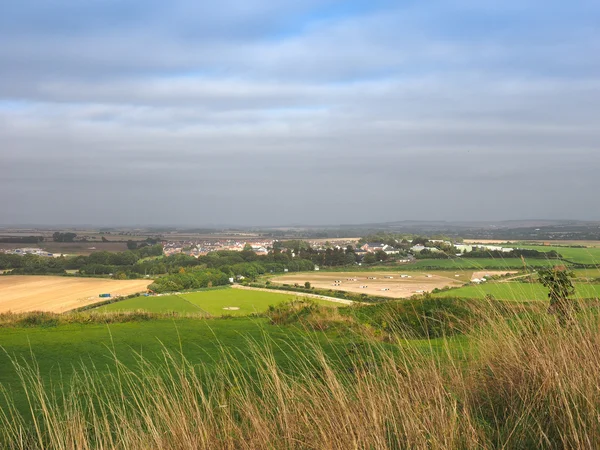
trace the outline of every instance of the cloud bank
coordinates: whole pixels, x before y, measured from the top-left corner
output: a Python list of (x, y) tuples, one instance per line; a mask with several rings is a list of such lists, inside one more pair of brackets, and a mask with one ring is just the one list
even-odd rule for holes
[(369, 2), (306, 1), (297, 6), (271, 1), (223, 1), (209, 7), (197, 1), (52, 1), (9, 2), (0, 9), (0, 190), (3, 194), (0, 223), (185, 224), (329, 224), (411, 219), (472, 219), (559, 218), (600, 219), (597, 205), (600, 128), (599, 30), (600, 8), (596, 2), (519, 1)]

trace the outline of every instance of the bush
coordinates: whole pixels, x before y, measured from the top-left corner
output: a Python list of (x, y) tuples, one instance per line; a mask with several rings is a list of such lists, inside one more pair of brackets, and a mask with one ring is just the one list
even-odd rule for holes
[[(435, 338), (460, 334), (469, 333), (484, 322), (486, 317), (493, 316), (502, 316), (523, 308), (520, 304), (508, 305), (504, 302), (496, 302), (491, 299), (484, 301), (450, 297), (441, 299), (426, 296), (407, 300), (390, 301), (373, 305), (355, 305), (350, 308), (340, 308), (340, 313), (354, 317), (357, 321), (378, 328), (387, 333), (399, 335), (409, 338)], [(533, 304), (533, 308), (539, 307)]]
[(168, 275), (156, 279), (148, 288), (152, 291), (158, 293), (173, 292), (193, 289), (204, 288), (211, 286), (223, 286), (229, 284), (229, 277), (224, 273), (215, 269), (204, 269), (202, 270), (193, 270), (186, 272)]
[(322, 306), (313, 300), (308, 298), (305, 298), (281, 303), (275, 306), (270, 305), (266, 313), (272, 325), (287, 325), (294, 324), (309, 329), (322, 331), (334, 328), (358, 328), (356, 322), (347, 316), (343, 316), (338, 313), (337, 309), (328, 307)]

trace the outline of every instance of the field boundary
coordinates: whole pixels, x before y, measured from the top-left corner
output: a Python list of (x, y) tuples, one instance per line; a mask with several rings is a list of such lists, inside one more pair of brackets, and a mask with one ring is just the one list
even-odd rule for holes
[[(184, 297), (183, 294), (175, 294), (174, 293), (175, 297), (179, 298), (198, 309), (201, 313), (206, 315), (210, 317), (213, 315), (203, 309), (198, 305), (194, 303), (193, 303)], [(198, 291), (196, 292), (200, 292), (202, 291)]]
[(237, 289), (250, 290), (266, 292), (275, 292), (289, 294), (311, 298), (319, 299), (347, 305), (358, 304), (364, 304), (362, 305), (373, 304), (371, 303), (361, 302), (345, 299), (343, 299), (316, 294), (292, 291), (283, 290), (272, 288), (258, 288), (249, 286), (237, 285), (233, 285), (232, 288)]

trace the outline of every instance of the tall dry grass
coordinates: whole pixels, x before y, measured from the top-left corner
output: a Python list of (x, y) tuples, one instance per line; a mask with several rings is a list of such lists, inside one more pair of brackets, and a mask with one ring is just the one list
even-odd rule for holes
[(29, 397), (30, 418), (11, 407), (0, 413), (0, 440), (6, 448), (17, 449), (450, 449), (600, 448), (600, 331), (595, 313), (587, 310), (568, 328), (561, 328), (554, 317), (523, 311), (508, 318), (490, 310), (486, 323), (471, 335), (464, 357), (458, 356), (452, 338), (430, 342), (442, 351), (425, 351), (407, 341), (399, 341), (395, 347), (375, 342), (359, 347), (347, 363), (328, 353), (315, 340), (291, 368), (284, 370), (274, 357), (272, 341), (253, 342), (249, 357), (251, 364), (242, 364), (224, 350), (217, 369), (194, 365), (179, 354), (164, 352), (164, 364), (150, 364), (141, 359), (137, 368), (124, 367), (115, 357), (115, 372), (101, 377), (93, 368), (82, 368), (58, 390), (46, 387), (36, 366), (13, 362)]

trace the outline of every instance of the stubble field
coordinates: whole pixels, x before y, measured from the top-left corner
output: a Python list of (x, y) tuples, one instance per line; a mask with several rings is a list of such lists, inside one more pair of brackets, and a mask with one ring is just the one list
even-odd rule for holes
[(98, 296), (102, 293), (110, 293), (112, 297), (122, 296), (144, 291), (152, 280), (116, 280), (92, 278), (78, 278), (47, 276), (1, 276), (0, 281), (0, 313), (10, 311), (15, 312), (44, 311), (60, 313), (104, 300)]
[(394, 298), (405, 298), (413, 295), (431, 291), (436, 288), (440, 289), (447, 286), (458, 287), (469, 281), (473, 272), (465, 271), (454, 272), (448, 271), (442, 273), (410, 272), (366, 272), (321, 272), (292, 274), (271, 278), (271, 282), (275, 284), (298, 284), (303, 285), (307, 280), (314, 287), (322, 289), (328, 289)]

